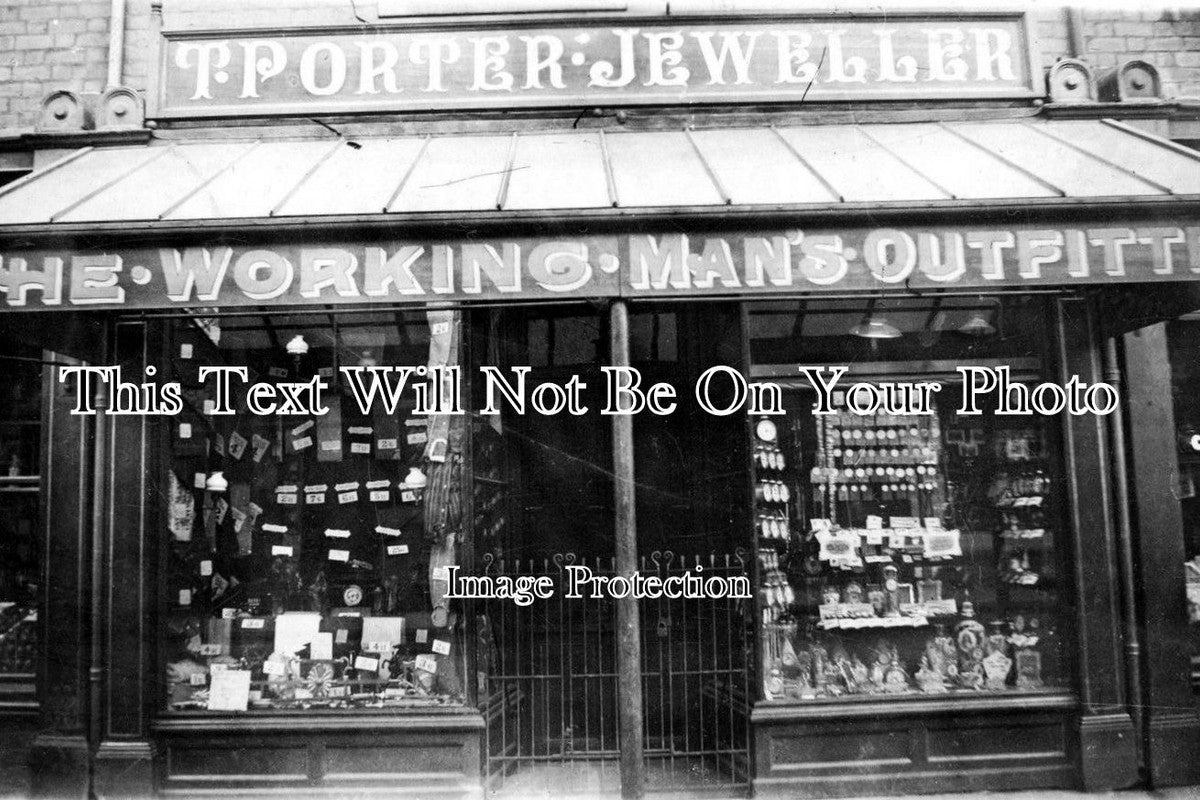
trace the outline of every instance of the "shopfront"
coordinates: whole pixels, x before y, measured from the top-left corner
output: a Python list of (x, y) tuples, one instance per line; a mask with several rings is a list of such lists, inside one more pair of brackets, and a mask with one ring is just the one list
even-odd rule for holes
[[(1044, 118), (1025, 18), (998, 13), (951, 19), (901, 17), (889, 33), (876, 19), (646, 18), (637, 30), (612, 19), (420, 21), (415, 31), (166, 31), (147, 145), (80, 148), (0, 191), (0, 278), (7, 326), (55, 351), (41, 504), (50, 538), (43, 687), (61, 698), (36, 748), (42, 793), (86, 792), (89, 763), (95, 795), (406, 791), (422, 796), (712, 789), (763, 796), (835, 796), (973, 789), (1130, 786), (1137, 781), (1143, 734), (1134, 715), (1122, 590), (1128, 566), (1108, 418), (1065, 406), (1105, 401), (1106, 342), (1127, 331), (1112, 319), (1113, 297), (1135, 297), (1161, 319), (1200, 275), (1200, 170), (1194, 155), (1116, 120)], [(631, 573), (750, 589), (705, 597), (566, 597), (564, 580), (580, 571), (607, 580)], [(637, 368), (643, 384), (674, 387), (674, 409), (605, 415), (605, 367)], [(559, 591), (541, 600), (455, 599), (456, 574), (512, 586), (547, 576)], [(121, 368), (84, 385), (67, 360)], [(552, 410), (575, 378), (583, 414)], [(531, 406), (498, 393), (490, 366)], [(923, 414), (894, 402), (909, 385)], [(373, 369), (397, 367), (371, 396)], [(936, 89), (907, 77), (940, 74)], [(845, 124), (847, 105), (867, 121)]]

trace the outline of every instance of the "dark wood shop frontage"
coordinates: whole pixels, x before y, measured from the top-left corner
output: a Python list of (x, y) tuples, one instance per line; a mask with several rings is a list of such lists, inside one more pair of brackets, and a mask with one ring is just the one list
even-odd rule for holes
[[(48, 135), (41, 168), (0, 190), (0, 276), (6, 332), (44, 352), (40, 506), (45, 538), (35, 788), (41, 795), (362, 794), (475, 797), (662, 792), (824, 797), (1016, 788), (1114, 788), (1195, 784), (1200, 722), (1189, 681), (1184, 577), (1163, 494), (1168, 476), (1156, 457), (1174, 438), (1161, 322), (1200, 307), (1200, 158), (1127, 121), (1123, 104), (1068, 103), (1041, 72), (1022, 13), (806, 15), (423, 17), (356, 29), (158, 30), (159, 73), (142, 128)], [(604, 579), (629, 575), (749, 583), (751, 597), (564, 598), (565, 579), (582, 571)], [(605, 367), (637, 368), (642, 384), (675, 387), (674, 409), (605, 415)], [(1116, 386), (1117, 414), (997, 414), (1024, 395), (1048, 406), (1073, 381)], [(454, 569), (497, 582), (551, 578), (556, 594), (529, 602), (447, 598)], [(587, 413), (483, 410), (499, 396), (481, 368), (492, 366), (551, 408), (577, 375)], [(907, 381), (936, 385), (929, 413), (861, 409), (863, 398)], [(377, 367), (424, 368), (392, 402), (355, 400)], [(828, 414), (813, 413), (820, 394), (802, 367), (844, 367)], [(179, 384), (178, 414), (112, 413), (135, 408), (170, 381)], [(324, 382), (326, 414), (295, 413), (298, 386)], [(466, 413), (422, 412), (414, 387), (459, 399)], [(116, 372), (79, 390), (77, 366), (119, 366)], [(226, 399), (208, 367), (243, 367)], [(958, 367), (1004, 368), (994, 385)], [(765, 395), (772, 414), (747, 407)]]

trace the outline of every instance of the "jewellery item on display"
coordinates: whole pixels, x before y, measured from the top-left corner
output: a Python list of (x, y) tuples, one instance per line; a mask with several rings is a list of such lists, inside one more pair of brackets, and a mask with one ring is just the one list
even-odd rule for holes
[(362, 588), (356, 584), (351, 584), (344, 589), (342, 598), (345, 605), (351, 607), (358, 606), (362, 601), (364, 596)]

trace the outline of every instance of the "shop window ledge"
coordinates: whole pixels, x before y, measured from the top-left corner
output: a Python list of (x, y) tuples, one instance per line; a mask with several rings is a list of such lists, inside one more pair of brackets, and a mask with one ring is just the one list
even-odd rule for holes
[(989, 694), (984, 693), (898, 696), (862, 695), (787, 703), (758, 701), (751, 712), (752, 723), (801, 722), (837, 719), (874, 718), (892, 716), (913, 716), (1011, 711), (1035, 712), (1050, 711), (1071, 711), (1079, 706), (1078, 698), (1071, 691), (1047, 689), (1048, 690)]
[(378, 731), (385, 730), (401, 732), (413, 731), (482, 730), (485, 724), (482, 714), (472, 709), (422, 709), (409, 712), (395, 709), (381, 710), (377, 712), (358, 710), (346, 713), (328, 712), (258, 712), (238, 714), (189, 713), (184, 712), (158, 717), (152, 724), (156, 732), (166, 734), (217, 731), (304, 733), (338, 731)]

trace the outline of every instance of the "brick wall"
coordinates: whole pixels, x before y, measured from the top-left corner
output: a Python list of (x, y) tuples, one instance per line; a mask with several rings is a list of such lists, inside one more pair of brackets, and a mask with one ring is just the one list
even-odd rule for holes
[[(29, 129), (36, 123), (41, 100), (47, 92), (60, 87), (85, 92), (102, 92), (106, 80), (110, 0), (0, 0), (0, 129)], [(1167, 96), (1200, 97), (1200, 9), (1181, 11), (1127, 11), (1091, 9), (1084, 11), (1085, 59), (1098, 71), (1131, 57), (1143, 57), (1159, 69)], [(127, 0), (124, 83), (139, 89), (145, 86), (150, 63), (149, 0)], [(1058, 8), (1038, 9), (1035, 26), (1045, 66), (1070, 52), (1065, 14)], [(329, 0), (296, 0), (297, 13), (317, 14), (346, 13), (346, 4)], [(175, 8), (191, 4), (213, 16), (215, 0), (169, 0)], [(223, 18), (236, 17), (227, 0), (222, 0)], [(370, 0), (359, 0), (359, 8), (372, 6)], [(271, 8), (271, 20), (278, 18), (278, 6)], [(261, 6), (261, 0), (247, 3), (250, 8)]]
[[(1165, 96), (1200, 98), (1200, 9), (1181, 10), (1133, 10), (1085, 9), (1083, 31), (1087, 52), (1082, 56), (1098, 73), (1134, 57), (1146, 60), (1159, 70)], [(1069, 54), (1069, 37), (1065, 14), (1059, 9), (1039, 11), (1036, 27), (1044, 65), (1048, 66), (1059, 58)]]
[[(110, 0), (64, 0), (57, 2), (42, 0), (0, 0), (0, 129), (28, 129), (36, 123), (42, 98), (49, 91), (60, 88), (83, 92), (100, 92), (106, 87)], [(144, 87), (149, 66), (149, 0), (127, 0), (125, 84)]]

